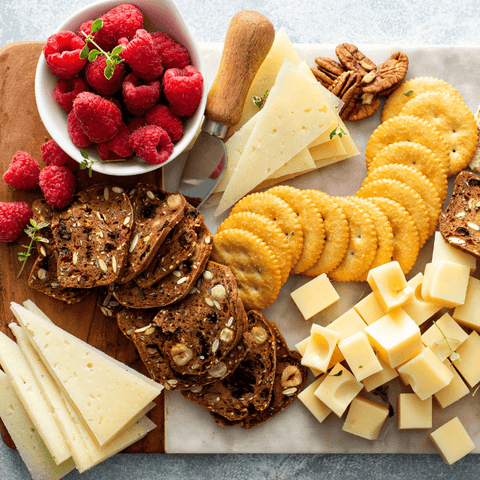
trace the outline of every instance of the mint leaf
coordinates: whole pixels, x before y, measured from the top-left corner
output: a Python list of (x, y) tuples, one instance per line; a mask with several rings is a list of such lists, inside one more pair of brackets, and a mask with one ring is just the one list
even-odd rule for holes
[(89, 55), (89, 49), (87, 45), (85, 45), (81, 51), (79, 57), (80, 55), (80, 59), (84, 59), (88, 57)]
[(103, 26), (103, 21), (100, 17), (99, 19), (95, 20), (92, 25), (91, 28), (91, 33), (94, 33), (100, 30)]
[(123, 50), (123, 46), (122, 45), (118, 45), (113, 49), (111, 53), (113, 57), (114, 56), (119, 55), (122, 51)]
[(91, 50), (88, 56), (88, 60), (89, 62), (93, 62), (97, 57), (101, 55), (101, 53), (99, 50), (95, 49), (94, 49), (92, 50)]
[(111, 79), (113, 75), (114, 71), (114, 65), (110, 62), (106, 67), (104, 70), (104, 75), (107, 80)]

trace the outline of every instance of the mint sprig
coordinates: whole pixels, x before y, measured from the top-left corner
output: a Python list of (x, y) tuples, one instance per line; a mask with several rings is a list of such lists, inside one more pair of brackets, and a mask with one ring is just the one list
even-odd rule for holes
[(22, 265), (18, 274), (16, 278), (19, 278), (25, 266), (28, 259), (31, 255), (34, 248), (33, 243), (34, 241), (38, 241), (46, 243), (50, 243), (48, 239), (41, 236), (37, 235), (37, 232), (43, 228), (44, 228), (50, 224), (45, 221), (38, 223), (32, 218), (30, 221), (30, 225), (27, 225), (24, 231), (31, 239), (29, 245), (22, 245), (27, 251), (22, 251), (18, 253), (18, 260), (22, 262)]
[(330, 132), (329, 137), (331, 141), (335, 135), (338, 135), (340, 139), (341, 137), (342, 139), (343, 135), (347, 135), (347, 134), (342, 128), (337, 126)]
[[(80, 152), (84, 160), (81, 162), (79, 166), (81, 170), (83, 170), (88, 169), (88, 173), (89, 177), (92, 177), (93, 171), (93, 165), (95, 161), (90, 159), (87, 151), (80, 149)], [(105, 161), (100, 159), (100, 163), (105, 163)]]
[(253, 101), (256, 106), (260, 109), (263, 107), (267, 99), (269, 94), (269, 90), (266, 90), (263, 95), (262, 97), (254, 96), (253, 97)]

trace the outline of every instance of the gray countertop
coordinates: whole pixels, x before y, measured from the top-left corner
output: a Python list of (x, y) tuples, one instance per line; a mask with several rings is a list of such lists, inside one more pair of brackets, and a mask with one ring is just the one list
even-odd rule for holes
[[(278, 29), (283, 27), (292, 41), (298, 43), (336, 44), (345, 42), (360, 44), (448, 45), (466, 46), (479, 45), (480, 3), (474, 0), (455, 1), (425, 0), (421, 2), (410, 0), (338, 0), (334, 2), (325, 0), (233, 0), (225, 1), (176, 0), (186, 21), (199, 42), (222, 42), (229, 20), (237, 11), (245, 9), (256, 10), (266, 15)], [(82, 475), (82, 479), (131, 479), (221, 479), (299, 479), (322, 478), (349, 480), (364, 477), (382, 479), (420, 478), (424, 479), (453, 478), (473, 479), (478, 477), (480, 459), (479, 455), (469, 455), (449, 468), (438, 455), (252, 455), (169, 455), (118, 455)], [(1, 0), (0, 5), (0, 46), (19, 40), (45, 40), (58, 25), (80, 8), (92, 2), (85, 0), (67, 2), (60, 0)], [(9, 449), (0, 440), (0, 480), (17, 480), (30, 478), (17, 452)], [(73, 471), (66, 479), (79, 478), (79, 474)]]

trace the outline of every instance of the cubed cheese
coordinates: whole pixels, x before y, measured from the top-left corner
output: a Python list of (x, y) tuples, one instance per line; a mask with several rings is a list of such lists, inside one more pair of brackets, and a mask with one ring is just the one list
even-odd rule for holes
[(369, 399), (357, 395), (352, 401), (342, 429), (344, 431), (369, 440), (377, 440), (382, 427), (389, 414), (389, 409), (384, 405), (379, 404)]
[(298, 398), (309, 410), (316, 419), (321, 423), (329, 416), (332, 410), (323, 403), (314, 393), (322, 382), (326, 378), (328, 374), (324, 374), (317, 379), (311, 384), (306, 388), (303, 389), (298, 396)]
[(398, 430), (415, 429), (428, 429), (432, 427), (432, 396), (428, 397), (422, 401), (415, 393), (402, 393), (397, 397), (398, 417)]
[(450, 360), (446, 359), (443, 363), (453, 373), (453, 377), (450, 383), (445, 387), (434, 394), (434, 396), (441, 408), (445, 408), (450, 405), (454, 403), (465, 396), (469, 393), (469, 389), (461, 377), (458, 373)]
[(432, 262), (435, 262), (445, 260), (467, 266), (470, 270), (470, 274), (474, 272), (476, 268), (476, 258), (473, 256), (453, 246), (445, 240), (440, 232), (436, 231), (435, 233), (432, 257)]
[(480, 315), (478, 314), (478, 310), (480, 303), (480, 280), (470, 276), (467, 289), (465, 300), (463, 304), (456, 307), (452, 315), (457, 322), (464, 327), (479, 331), (480, 331)]
[(377, 298), (373, 292), (372, 292), (353, 306), (354, 310), (359, 314), (367, 325), (370, 325), (381, 318), (386, 314)]
[(337, 332), (315, 324), (311, 328), (311, 332), (305, 352), (302, 358), (302, 364), (311, 368), (314, 368), (322, 372), (326, 372), (330, 363), (333, 353), (338, 341), (339, 335)]
[(461, 344), (457, 349), (456, 352), (459, 356), (459, 361), (453, 363), (455, 367), (460, 373), (470, 387), (473, 388), (480, 380), (480, 336), (476, 331), (472, 331), (466, 341)]

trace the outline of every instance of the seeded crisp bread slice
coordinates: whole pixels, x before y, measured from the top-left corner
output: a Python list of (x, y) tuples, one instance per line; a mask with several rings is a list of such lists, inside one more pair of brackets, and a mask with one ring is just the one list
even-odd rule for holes
[(40, 230), (39, 233), (46, 241), (37, 241), (37, 250), (39, 254), (31, 270), (28, 281), (29, 286), (46, 295), (70, 304), (76, 303), (84, 299), (90, 291), (90, 289), (71, 288), (64, 288), (59, 285), (57, 278), (57, 260), (59, 253), (56, 247), (51, 226), (54, 209), (43, 199), (39, 199), (34, 201), (32, 205), (33, 219), (39, 224), (45, 221), (49, 224)]
[(52, 228), (55, 241), (59, 254), (57, 269), (58, 282), (62, 287), (81, 288), (88, 288), (115, 283), (126, 263), (129, 241), (133, 223), (133, 209), (127, 194), (122, 188), (110, 183), (103, 183), (94, 185), (76, 194), (72, 203), (67, 208), (55, 212), (52, 219)]
[(127, 283), (142, 272), (148, 266), (165, 239), (172, 229), (183, 217), (186, 204), (185, 198), (180, 194), (172, 194), (164, 191), (154, 185), (138, 183), (128, 194), (134, 210), (134, 223), (125, 267), (116, 283)]

